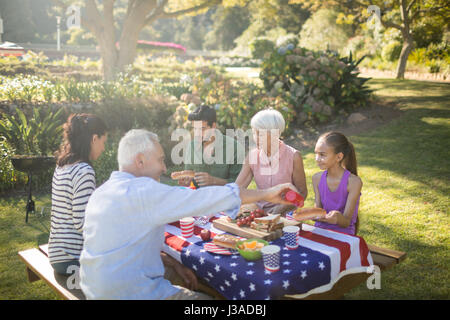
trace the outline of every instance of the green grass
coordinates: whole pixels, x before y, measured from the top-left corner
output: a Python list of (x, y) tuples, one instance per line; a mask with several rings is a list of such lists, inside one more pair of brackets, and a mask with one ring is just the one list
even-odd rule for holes
[[(350, 137), (356, 148), (359, 166), (359, 173), (364, 183), (360, 207), (360, 234), (368, 243), (407, 252), (406, 260), (381, 275), (381, 290), (368, 290), (364, 283), (347, 294), (346, 299), (450, 299), (450, 275), (449, 271), (450, 235), (449, 199), (450, 189), (450, 85), (439, 83), (372, 79), (369, 84), (382, 101), (393, 103), (404, 112), (403, 116), (371, 131)], [(18, 251), (46, 242), (49, 216), (41, 220), (34, 216), (30, 217), (28, 225), (24, 221), (25, 195), (0, 199), (0, 299), (56, 299), (55, 294), (41, 281), (29, 284), (26, 279), (25, 269), (17, 255)], [(319, 170), (315, 165), (313, 149), (302, 150), (310, 196), (306, 201), (305, 206), (313, 206), (311, 175)], [(50, 195), (36, 196), (37, 207), (50, 205)]]

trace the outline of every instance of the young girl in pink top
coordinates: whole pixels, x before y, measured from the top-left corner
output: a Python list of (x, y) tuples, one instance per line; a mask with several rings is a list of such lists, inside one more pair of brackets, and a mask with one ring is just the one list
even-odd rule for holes
[(320, 169), (325, 171), (319, 172), (314, 175), (312, 179), (315, 196), (315, 206), (326, 210), (327, 214), (325, 218), (316, 220), (315, 226), (333, 230), (353, 235), (357, 234), (358, 224), (358, 210), (359, 202), (362, 186), (362, 182), (357, 173), (357, 164), (355, 152), (353, 145), (344, 135), (338, 132), (329, 132), (322, 135), (317, 142), (315, 148), (316, 161)]

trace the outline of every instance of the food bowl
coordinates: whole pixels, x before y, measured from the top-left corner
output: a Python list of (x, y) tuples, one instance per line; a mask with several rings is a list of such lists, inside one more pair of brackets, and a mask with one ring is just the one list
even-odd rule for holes
[(253, 238), (255, 239), (249, 239), (242, 241), (238, 241), (236, 244), (236, 248), (239, 252), (241, 256), (247, 260), (252, 261), (258, 260), (262, 258), (262, 253), (261, 255), (260, 249), (264, 246), (265, 246), (270, 244), (266, 241), (258, 238)]

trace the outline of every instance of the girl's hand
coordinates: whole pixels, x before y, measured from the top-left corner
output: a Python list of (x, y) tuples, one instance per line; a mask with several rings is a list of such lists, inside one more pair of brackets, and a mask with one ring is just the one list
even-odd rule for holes
[(343, 216), (342, 215), (342, 213), (336, 210), (333, 210), (328, 213), (327, 214), (323, 220), (328, 223), (331, 224), (338, 224), (339, 215)]

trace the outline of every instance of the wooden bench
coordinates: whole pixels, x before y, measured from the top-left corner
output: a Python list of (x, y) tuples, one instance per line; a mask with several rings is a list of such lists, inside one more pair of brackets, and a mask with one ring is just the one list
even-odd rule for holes
[[(68, 277), (57, 274), (51, 266), (48, 257), (48, 245), (41, 245), (39, 249), (35, 248), (26, 250), (19, 252), (19, 256), (26, 265), (27, 276), (29, 281), (32, 282), (43, 279), (58, 295), (64, 299), (73, 300), (84, 300), (85, 296), (80, 289), (68, 289), (67, 284)], [(305, 299), (338, 299), (343, 297), (343, 295), (366, 280), (371, 274), (360, 273), (347, 275), (343, 277), (334, 285), (333, 289), (324, 293), (310, 295)], [(379, 247), (372, 245), (368, 245), (370, 251), (375, 265), (379, 266), (381, 271), (387, 270), (406, 259), (406, 253), (389, 249)], [(214, 289), (208, 286), (206, 282), (199, 278), (199, 290), (213, 296), (217, 299), (226, 299)]]
[(45, 281), (61, 298), (69, 300), (85, 300), (85, 297), (83, 293), (80, 289), (69, 289), (67, 286), (67, 281), (69, 277), (61, 275), (55, 272), (50, 264), (48, 257), (48, 245), (43, 245), (38, 248), (27, 249), (19, 252), (19, 256), (26, 266), (27, 277), (30, 282), (41, 280)]

